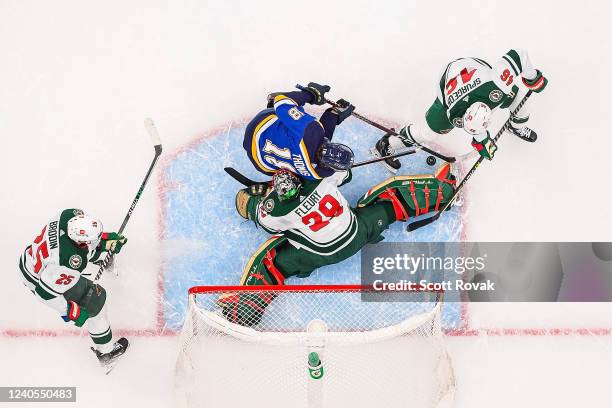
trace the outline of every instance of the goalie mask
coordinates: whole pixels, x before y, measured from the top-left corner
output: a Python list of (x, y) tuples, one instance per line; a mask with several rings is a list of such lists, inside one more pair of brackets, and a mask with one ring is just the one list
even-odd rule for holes
[(283, 201), (291, 199), (297, 196), (302, 184), (300, 180), (296, 175), (289, 171), (281, 169), (274, 174), (272, 179), (274, 192), (276, 192), (280, 200)]
[(463, 129), (472, 135), (479, 135), (486, 132), (491, 120), (492, 111), (487, 105), (481, 102), (475, 102), (467, 109), (463, 117)]
[(81, 247), (86, 247), (92, 245), (97, 245), (101, 237), (103, 231), (103, 227), (101, 222), (85, 215), (77, 215), (69, 220), (67, 223), (67, 233), (69, 238)]
[(354, 153), (349, 147), (343, 144), (330, 142), (328, 138), (324, 138), (323, 141), (319, 147), (317, 153), (318, 162), (322, 165), (337, 171), (347, 170), (350, 169), (354, 161)]

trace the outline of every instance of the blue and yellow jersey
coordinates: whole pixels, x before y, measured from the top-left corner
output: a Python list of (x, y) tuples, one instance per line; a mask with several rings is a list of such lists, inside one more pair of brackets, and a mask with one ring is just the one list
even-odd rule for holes
[[(275, 95), (273, 108), (262, 111), (251, 121), (247, 127), (243, 144), (249, 158), (257, 170), (271, 176), (277, 169), (287, 169), (308, 180), (316, 180), (333, 174), (333, 170), (323, 167), (317, 166), (316, 151), (325, 136), (331, 137), (335, 124), (327, 131), (319, 120), (305, 112), (302, 106), (305, 102), (302, 92), (292, 92), (285, 94)], [(332, 123), (329, 119), (325, 121)]]

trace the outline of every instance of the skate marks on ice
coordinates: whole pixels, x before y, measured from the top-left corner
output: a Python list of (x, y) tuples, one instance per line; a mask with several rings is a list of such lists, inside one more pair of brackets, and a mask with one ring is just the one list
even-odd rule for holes
[[(163, 317), (168, 328), (180, 328), (187, 305), (187, 289), (192, 286), (209, 284), (222, 285), (234, 285), (238, 283), (243, 269), (251, 255), (269, 235), (252, 223), (245, 221), (237, 215), (234, 204), (235, 194), (242, 186), (224, 172), (224, 166), (231, 166), (254, 180), (265, 180), (266, 176), (254, 170), (243, 149), (242, 142), (246, 121), (241, 121), (212, 131), (167, 157), (161, 174), (160, 187), (162, 236), (163, 288)], [(455, 208), (431, 226), (410, 233), (406, 232), (404, 223), (394, 223), (384, 235), (387, 242), (443, 242), (460, 240), (464, 231), (461, 208)], [(381, 131), (350, 117), (334, 132), (334, 140), (353, 147), (357, 161), (372, 158), (369, 150), (382, 135)], [(308, 279), (291, 278), (286, 283), (295, 284), (359, 283), (361, 257), (357, 255), (346, 261), (319, 269)], [(391, 176), (379, 163), (355, 169), (352, 182), (340, 189), (352, 205), (372, 186)], [(427, 154), (421, 152), (401, 158), (402, 168), (398, 174), (415, 174), (432, 173), (436, 167), (426, 164)], [(450, 306), (450, 312), (445, 314), (445, 322), (454, 327), (459, 319), (458, 307)]]

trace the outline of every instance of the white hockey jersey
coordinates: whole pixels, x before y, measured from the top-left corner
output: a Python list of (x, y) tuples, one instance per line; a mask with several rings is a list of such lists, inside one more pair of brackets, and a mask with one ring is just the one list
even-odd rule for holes
[(338, 189), (339, 186), (350, 179), (350, 174), (346, 171), (341, 171), (320, 180), (311, 181), (305, 180), (299, 194), (298, 199), (281, 201), (275, 192), (270, 193), (259, 205), (257, 209), (257, 223), (269, 232), (274, 233), (282, 232), (292, 245), (320, 255), (331, 255), (348, 245), (358, 232), (358, 224), (348, 202)]
[[(84, 248), (78, 246), (68, 237), (66, 227), (69, 219), (84, 212), (78, 209), (66, 209), (46, 223), (40, 233), (25, 250), (20, 259), (20, 269), (29, 288), (37, 294), (42, 300), (49, 301), (62, 295), (76, 284), (89, 261), (98, 260), (102, 253), (97, 247), (100, 242), (95, 242)], [(65, 300), (58, 303), (61, 307), (65, 307)]]

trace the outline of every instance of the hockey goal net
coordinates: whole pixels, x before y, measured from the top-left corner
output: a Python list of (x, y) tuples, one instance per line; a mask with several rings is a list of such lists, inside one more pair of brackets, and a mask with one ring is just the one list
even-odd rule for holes
[[(441, 295), (428, 292), (401, 293), (397, 300), (398, 293), (370, 293), (359, 285), (297, 286), (272, 287), (200, 286), (189, 290), (189, 307), (180, 339), (180, 349), (176, 367), (175, 386), (177, 401), (182, 407), (317, 407), (424, 407), (451, 406), (455, 385), (453, 368), (445, 347), (441, 327)], [(268, 296), (271, 300), (258, 323), (250, 327), (230, 322), (219, 308), (219, 297), (253, 294)]]

